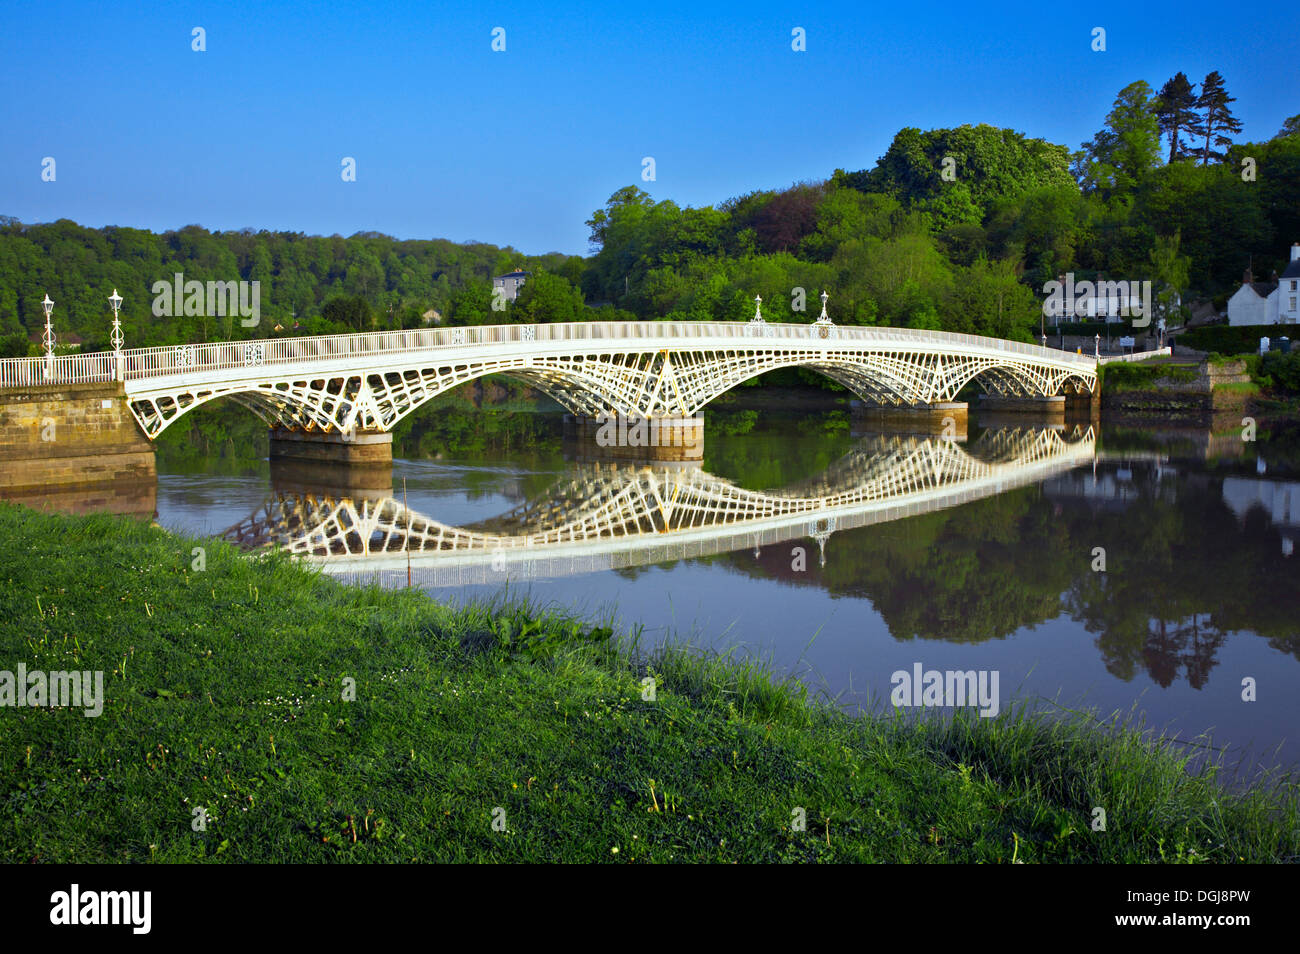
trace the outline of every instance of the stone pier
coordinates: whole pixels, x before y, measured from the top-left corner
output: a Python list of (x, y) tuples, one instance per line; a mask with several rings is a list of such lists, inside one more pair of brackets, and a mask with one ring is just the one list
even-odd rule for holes
[(1065, 395), (1065, 414), (1072, 418), (1097, 418), (1100, 414), (1100, 401), (1091, 393), (1085, 391), (1077, 393), (1069, 393)]
[(285, 428), (272, 428), (269, 433), (271, 461), (291, 461), (381, 469), (392, 468), (392, 433), (388, 432), (357, 429), (353, 432), (296, 430)]
[(566, 414), (564, 420), (564, 440), (577, 460), (592, 460), (660, 462), (697, 462), (703, 459), (704, 421), (702, 417), (646, 417), (617, 415), (590, 417)]
[(942, 402), (930, 404), (893, 406), (868, 404), (855, 401), (852, 406), (854, 425), (866, 429), (877, 428), (895, 432), (942, 435), (964, 439), (968, 432), (968, 404), (964, 402)]
[[(124, 387), (118, 382), (27, 386), (0, 390), (0, 495), (34, 506), (37, 499), (73, 488), (103, 488), (119, 485), (154, 484), (156, 471), (153, 445), (139, 428), (126, 403)], [(138, 510), (152, 509), (143, 496), (126, 491), (128, 497), (140, 497)]]

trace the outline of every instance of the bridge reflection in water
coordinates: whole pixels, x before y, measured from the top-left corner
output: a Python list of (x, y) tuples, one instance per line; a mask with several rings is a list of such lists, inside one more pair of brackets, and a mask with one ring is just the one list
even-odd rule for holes
[(277, 492), (250, 516), (221, 535), (246, 549), (280, 547), (337, 576), (377, 578), (387, 585), (404, 585), (408, 571), (421, 586), (469, 585), (597, 572), (700, 557), (807, 538), (817, 542), (823, 562), (832, 533), (944, 509), (1044, 480), (1094, 461), (1096, 448), (1093, 428), (1023, 428), (988, 429), (970, 444), (937, 437), (878, 435), (866, 438), (820, 476), (779, 490), (753, 492), (697, 468), (579, 464), (543, 495), (493, 519), (456, 527), (408, 509), (396, 497)]

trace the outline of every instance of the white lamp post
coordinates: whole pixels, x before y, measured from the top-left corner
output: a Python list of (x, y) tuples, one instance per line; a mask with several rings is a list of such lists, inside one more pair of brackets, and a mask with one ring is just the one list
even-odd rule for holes
[(113, 324), (110, 336), (110, 340), (113, 346), (115, 375), (115, 380), (123, 380), (122, 344), (124, 340), (119, 318), (120, 307), (123, 300), (114, 287), (113, 293), (108, 299), (113, 312)]
[(821, 312), (814, 325), (817, 329), (817, 335), (822, 338), (830, 338), (834, 333), (834, 324), (827, 312), (827, 303), (830, 296), (824, 289), (820, 296), (822, 304)]
[(756, 305), (756, 311), (753, 319), (750, 319), (755, 322), (763, 322), (764, 320), (761, 314), (761, 295), (756, 295), (755, 299)]
[(52, 378), (54, 367), (54, 349), (56, 341), (51, 322), (54, 303), (49, 297), (47, 292), (41, 304), (45, 314), (45, 326), (42, 341), (45, 349), (46, 365), (46, 378)]

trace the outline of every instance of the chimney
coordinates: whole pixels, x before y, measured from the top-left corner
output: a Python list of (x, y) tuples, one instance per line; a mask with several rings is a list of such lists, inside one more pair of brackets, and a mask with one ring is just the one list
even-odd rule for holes
[(1243, 285), (1251, 285), (1254, 281), (1252, 269), (1248, 267), (1245, 271), (1243, 277)]
[(1293, 261), (1300, 260), (1300, 242), (1293, 242), (1291, 249), (1290, 260)]

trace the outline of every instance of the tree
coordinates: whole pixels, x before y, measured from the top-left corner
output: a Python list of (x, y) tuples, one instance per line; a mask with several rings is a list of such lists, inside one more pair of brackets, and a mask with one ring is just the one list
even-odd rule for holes
[(1294, 136), (1300, 136), (1300, 113), (1285, 120), (1282, 128), (1273, 140)]
[[(1259, 160), (1260, 182), (1245, 183), (1228, 164), (1205, 166), (1191, 162), (1179, 162), (1157, 169), (1138, 193), (1131, 221), (1141, 229), (1141, 250), (1109, 268), (1117, 273), (1127, 270), (1135, 274), (1150, 268), (1150, 253), (1157, 236), (1180, 235), (1179, 254), (1190, 258), (1188, 286), (1210, 295), (1236, 284), (1250, 255), (1259, 263), (1272, 256), (1271, 240), (1274, 228), (1263, 203), (1271, 196), (1293, 196), (1296, 190), (1275, 192), (1274, 171), (1281, 174), (1285, 168), (1271, 155), (1273, 143), (1263, 149), (1252, 145), (1251, 150)], [(1287, 210), (1279, 208), (1275, 214), (1284, 215)]]
[(527, 279), (510, 309), (511, 321), (518, 323), (541, 323), (574, 322), (584, 318), (585, 307), (581, 293), (564, 277), (543, 271), (536, 271)]
[(1031, 342), (1038, 329), (1041, 306), (1033, 291), (1020, 281), (1010, 261), (991, 262), (980, 256), (971, 267), (962, 270), (957, 277), (948, 309), (950, 320), (943, 325), (944, 329)]
[(828, 261), (845, 241), (870, 237), (884, 239), (894, 234), (895, 224), (900, 218), (901, 207), (896, 199), (886, 195), (865, 193), (847, 186), (832, 186), (818, 207), (816, 229), (803, 243), (803, 253), (818, 261)]
[(375, 320), (374, 313), (369, 303), (361, 296), (338, 296), (327, 301), (322, 309), (322, 316), (328, 320), (342, 324), (359, 331), (370, 330)]
[(451, 323), (458, 325), (479, 325), (497, 323), (501, 322), (501, 315), (492, 311), (493, 288), (490, 281), (480, 279), (468, 282), (455, 292), (452, 296), (449, 308)]
[(1181, 233), (1176, 231), (1172, 236), (1163, 237), (1157, 236), (1150, 255), (1155, 283), (1161, 288), (1158, 294), (1161, 317), (1167, 316), (1174, 301), (1180, 298), (1182, 291), (1186, 289), (1188, 282), (1190, 259), (1180, 254)]
[(606, 243), (609, 226), (622, 215), (632, 213), (634, 217), (637, 210), (644, 210), (655, 204), (650, 195), (635, 185), (630, 185), (620, 189), (611, 195), (603, 210), (597, 210), (585, 224), (590, 228), (589, 242), (594, 250), (602, 249)]
[(21, 332), (0, 336), (0, 358), (23, 357), (30, 356), (35, 350), (34, 346), (28, 340), (25, 334)]
[(1155, 112), (1160, 133), (1169, 137), (1170, 148), (1168, 161), (1172, 163), (1189, 150), (1189, 145), (1182, 140), (1183, 133), (1196, 136), (1199, 132), (1199, 117), (1196, 111), (1197, 99), (1194, 86), (1183, 72), (1179, 71), (1161, 89), (1155, 104)]
[(759, 247), (764, 252), (792, 251), (806, 236), (812, 233), (817, 223), (817, 209), (825, 193), (824, 187), (801, 184), (777, 194), (757, 212), (752, 221)]
[[(1241, 168), (1241, 160), (1247, 156), (1255, 158), (1258, 164), (1258, 182), (1244, 187), (1257, 186), (1259, 213), (1264, 220), (1256, 242), (1249, 248), (1255, 262), (1261, 265), (1271, 260), (1280, 272), (1287, 265), (1286, 247), (1300, 236), (1300, 135), (1275, 137), (1268, 142), (1237, 144), (1230, 148), (1228, 160), (1222, 168), (1229, 173)], [(1234, 174), (1233, 179), (1239, 182), (1239, 176)], [(1240, 265), (1232, 271), (1240, 272)]]
[(1005, 257), (1022, 259), (1032, 284), (1040, 284), (1076, 267), (1079, 247), (1084, 236), (1088, 212), (1087, 203), (1075, 185), (1044, 187), (1000, 204), (991, 216), (988, 229), (989, 245)]
[(899, 131), (885, 155), (870, 172), (845, 174), (838, 171), (830, 183), (895, 197), (905, 208), (931, 211), (936, 231), (955, 224), (981, 221), (995, 202), (1043, 186), (1072, 184), (1066, 147), (1029, 137), (1013, 130), (982, 124), (924, 131), (911, 127)]
[(1225, 155), (1212, 147), (1219, 146), (1230, 146), (1232, 141), (1229, 135), (1239, 133), (1242, 129), (1242, 123), (1232, 115), (1229, 105), (1235, 98), (1228, 95), (1221, 74), (1217, 71), (1211, 71), (1202, 83), (1202, 91), (1196, 102), (1197, 108), (1202, 111), (1199, 133), (1204, 136), (1204, 146), (1201, 152), (1203, 165), (1208, 165), (1211, 158), (1222, 161)]
[(1076, 155), (1076, 169), (1085, 192), (1098, 192), (1108, 200), (1116, 196), (1127, 197), (1158, 164), (1160, 149), (1160, 132), (1151, 97), (1151, 89), (1145, 81), (1137, 81), (1123, 88), (1118, 95), (1106, 120), (1106, 127), (1083, 146), (1082, 152)]

